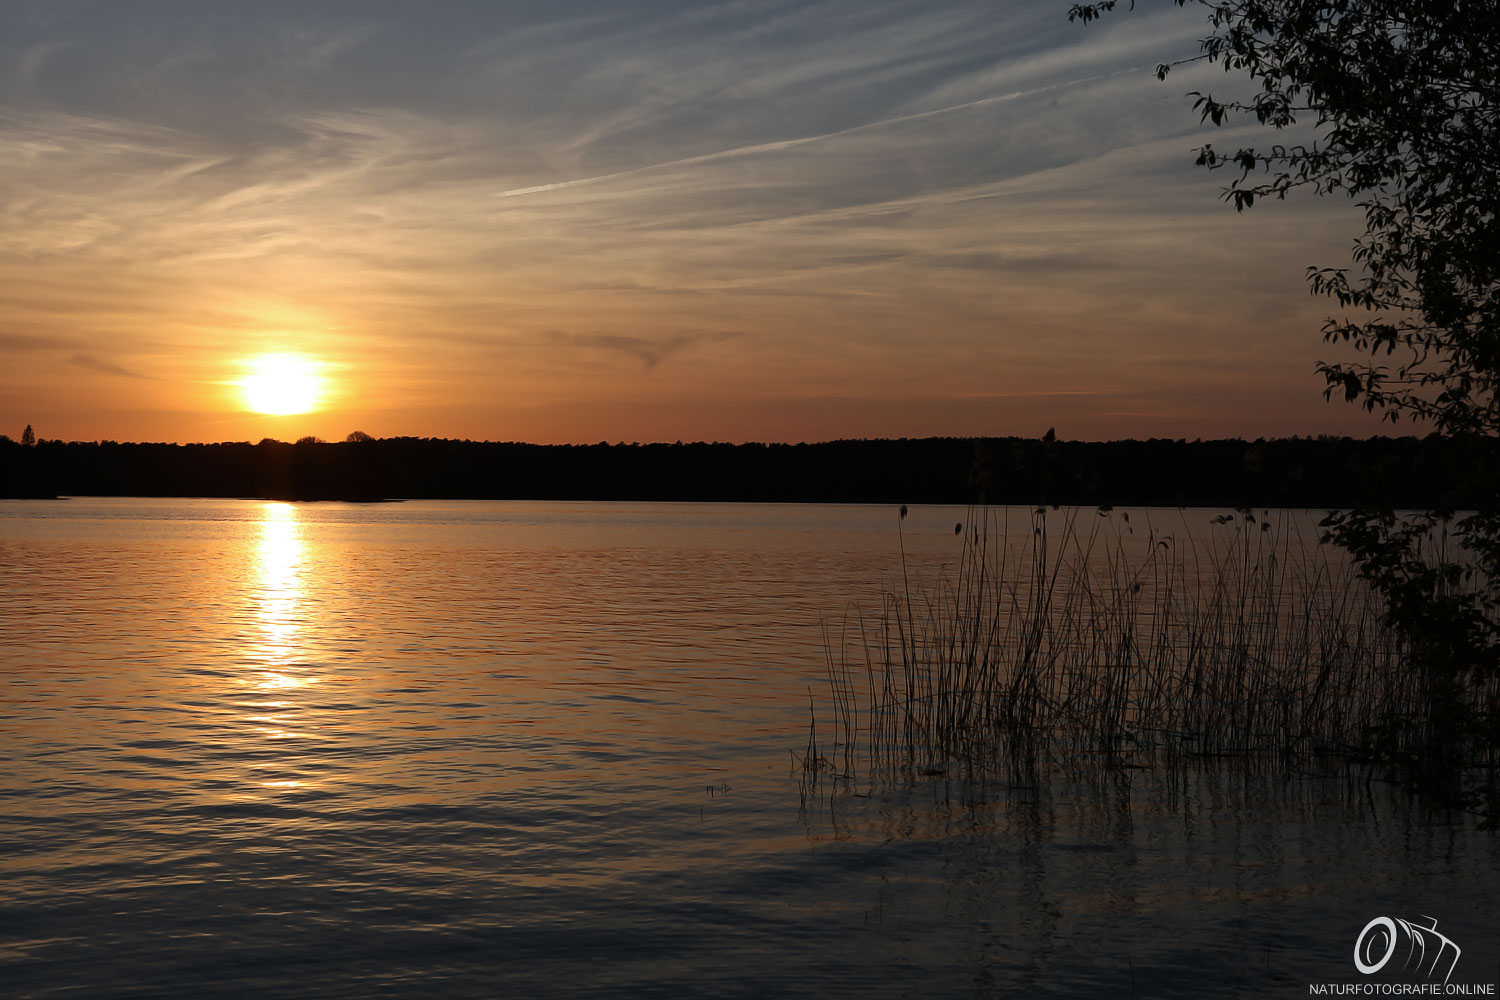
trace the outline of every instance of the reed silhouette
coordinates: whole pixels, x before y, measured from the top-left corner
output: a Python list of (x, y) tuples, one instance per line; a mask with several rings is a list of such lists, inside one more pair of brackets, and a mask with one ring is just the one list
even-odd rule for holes
[[(1385, 619), (1383, 603), (1341, 549), (1304, 537), (1289, 514), (1240, 508), (1190, 526), (1187, 511), (1138, 525), (1112, 507), (1060, 510), (1039, 507), (1022, 523), (1005, 510), (975, 509), (955, 577), (915, 582), (908, 570), (897, 517), (903, 573), (870, 614), (856, 610), (826, 633), (827, 692), (800, 762), (810, 780), (826, 774), (857, 784), (897, 777), (1005, 772), (1029, 781), (1040, 765), (1090, 758), (1111, 767), (1232, 761), (1259, 767), (1296, 768), (1318, 759), (1381, 769), (1459, 806), (1493, 805), (1494, 775), (1500, 749), (1492, 735), (1500, 682), (1487, 676), (1459, 690), (1433, 691), (1442, 678), (1412, 666), (1413, 649)], [(1416, 762), (1444, 760), (1442, 782)]]

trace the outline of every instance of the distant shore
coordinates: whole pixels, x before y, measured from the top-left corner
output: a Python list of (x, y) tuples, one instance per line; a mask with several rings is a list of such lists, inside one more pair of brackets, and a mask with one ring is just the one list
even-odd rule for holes
[(0, 498), (35, 498), (73, 495), (237, 497), (294, 500), (482, 499), (1057, 504), (1065, 505), (1467, 508), (1477, 500), (1467, 474), (1480, 449), (1493, 449), (1494, 441), (1425, 437), (1163, 440), (1091, 442), (1006, 438), (947, 438), (848, 440), (806, 444), (649, 444), (541, 445), (413, 438), (175, 445), (146, 443), (40, 441), (31, 447), (0, 439)]

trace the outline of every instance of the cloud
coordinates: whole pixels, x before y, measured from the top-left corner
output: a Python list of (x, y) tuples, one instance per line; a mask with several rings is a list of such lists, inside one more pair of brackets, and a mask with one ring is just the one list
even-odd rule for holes
[(360, 25), (336, 30), (317, 30), (298, 28), (288, 29), (283, 36), (283, 44), (291, 58), (314, 70), (325, 71), (337, 60), (376, 37), (381, 28), (374, 25)]
[(1106, 78), (1100, 75), (1076, 80), (1064, 81), (1037, 88), (980, 98), (961, 103), (877, 120), (823, 133), (731, 148), (703, 154), (650, 164), (622, 171), (495, 192), (492, 197), (508, 198), (548, 192), (628, 178), (648, 172), (709, 164), (723, 160), (793, 150), (800, 146), (857, 134), (870, 130), (920, 121), (961, 111), (981, 108), (1044, 94), (1057, 89), (1081, 85)]
[(0, 360), (48, 350), (72, 364), (0, 387), (0, 419), (28, 392), (65, 401), (77, 367), (123, 377), (90, 389), (146, 397), (145, 376), (111, 360), (146, 357), (172, 384), (173, 405), (247, 351), (300, 350), (352, 364), (349, 395), (496, 413), (495, 400), (566, 407), (586, 398), (605, 412), (625, 398), (682, 399), (742, 394), (748, 414), (759, 400), (850, 395), (897, 399), (1064, 393), (1124, 382), (1188, 400), (1184, 375), (1155, 376), (1146, 359), (1180, 357), (1232, 369), (1251, 386), (1302, 376), (1317, 352), (1322, 304), (1305, 296), (1302, 266), (1341, 263), (1349, 229), (1333, 204), (1235, 215), (1215, 200), (1220, 179), (1189, 165), (1202, 135), (1181, 91), (1223, 86), (1223, 73), (1190, 66), (1158, 85), (1149, 68), (1192, 48), (1203, 21), (1169, 5), (1081, 29), (1053, 4), (748, 0), (720, 3), (531, 5), (442, 5), (431, 10), (372, 0), (353, 9), (284, 3), (211, 6), (190, 20), (149, 5), (101, 5), (91, 18), (41, 23), (0, 5), (0, 65), (22, 68), (39, 86), (14, 86), (0, 113), (0, 305), (11, 333), (0, 335)]
[(19, 59), (17, 70), (18, 79), (28, 90), (36, 87), (46, 62), (55, 54), (70, 47), (74, 43), (67, 41), (56, 41), (39, 44), (25, 51)]
[(115, 363), (104, 360), (91, 355), (79, 353), (72, 356), (68, 359), (68, 363), (75, 366), (98, 372), (135, 379), (158, 380), (153, 376), (146, 375), (126, 368)]
[(548, 339), (566, 346), (620, 353), (640, 361), (644, 372), (658, 367), (664, 359), (700, 344), (723, 342), (741, 336), (738, 331), (689, 331), (654, 340), (637, 336), (603, 333), (579, 334), (551, 331)]
[(0, 351), (19, 353), (56, 350), (60, 347), (73, 346), (77, 341), (50, 335), (44, 335), (0, 332)]

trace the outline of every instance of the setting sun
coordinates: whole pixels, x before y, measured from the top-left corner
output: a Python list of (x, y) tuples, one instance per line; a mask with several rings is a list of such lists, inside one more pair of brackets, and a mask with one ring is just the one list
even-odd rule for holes
[(246, 361), (247, 374), (239, 381), (247, 407), (255, 412), (272, 415), (286, 415), (306, 413), (316, 408), (323, 386), (323, 380), (319, 373), (321, 363), (303, 355), (263, 355)]

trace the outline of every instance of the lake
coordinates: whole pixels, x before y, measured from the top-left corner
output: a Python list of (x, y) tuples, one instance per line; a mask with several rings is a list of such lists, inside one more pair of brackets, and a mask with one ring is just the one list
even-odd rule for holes
[[(843, 791), (827, 780), (808, 791), (795, 757), (807, 743), (810, 702), (825, 695), (824, 621), (837, 626), (852, 605), (873, 610), (901, 574), (901, 545), (918, 583), (956, 565), (963, 508), (913, 508), (897, 537), (897, 511), (885, 506), (469, 502), (370, 505), (85, 498), (0, 502), (0, 796), (0, 992), (9, 997), (982, 996), (1308, 996), (1309, 984), (1443, 984), (1444, 975), (1356, 971), (1355, 943), (1377, 917), (1428, 921), (1461, 951), (1448, 984), (1493, 984), (1500, 974), (1500, 845), (1469, 816), (1429, 813), (1399, 790), (1355, 770), (1252, 773), (1232, 767), (1111, 770), (1065, 761), (1031, 782), (921, 775)], [(1217, 511), (1131, 512), (1207, 533)]]

